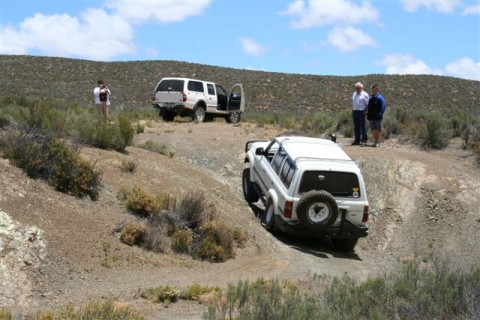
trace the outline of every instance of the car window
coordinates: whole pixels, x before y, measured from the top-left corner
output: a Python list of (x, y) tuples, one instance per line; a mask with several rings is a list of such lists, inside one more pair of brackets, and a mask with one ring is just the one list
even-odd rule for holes
[(273, 159), (271, 163), (272, 165), (272, 167), (276, 173), (278, 173), (281, 165), (286, 156), (286, 154), (285, 150), (281, 149), (279, 150), (278, 150)]
[(156, 91), (170, 91), (183, 92), (184, 81), (183, 80), (173, 79), (166, 79), (161, 81), (158, 85), (156, 89)]
[(213, 84), (208, 83), (207, 86), (208, 94), (211, 95), (215, 95), (215, 89), (213, 85)]
[(287, 189), (289, 188), (293, 177), (293, 175), (296, 169), (294, 162), (288, 157), (287, 158), (282, 167), (280, 174), (280, 179)]
[(278, 141), (274, 141), (268, 146), (267, 146), (265, 154), (267, 155), (267, 157), (269, 160), (271, 162), (274, 156), (279, 148), (280, 145)]
[(299, 189), (299, 194), (314, 190), (324, 190), (330, 193), (334, 196), (341, 197), (347, 197), (356, 198), (360, 197), (360, 192), (359, 181), (357, 175), (353, 173), (326, 171), (305, 171), (302, 177)]
[(218, 85), (216, 85), (216, 87), (217, 95), (221, 95), (226, 96), (226, 92), (222, 86)]
[(198, 92), (204, 92), (204, 90), (203, 83), (199, 81), (189, 81), (188, 84), (188, 90)]

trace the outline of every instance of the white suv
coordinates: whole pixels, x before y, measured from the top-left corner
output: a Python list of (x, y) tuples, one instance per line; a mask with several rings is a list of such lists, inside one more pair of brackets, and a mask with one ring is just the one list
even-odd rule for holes
[(162, 117), (164, 121), (172, 121), (176, 115), (185, 116), (190, 116), (195, 120), (199, 122), (206, 120), (211, 120), (215, 117), (224, 117), (228, 123), (238, 123), (245, 108), (245, 101), (242, 84), (237, 84), (233, 85), (228, 94), (223, 87), (212, 82), (185, 78), (162, 78), (156, 87), (153, 96), (153, 107), (160, 109), (159, 113)]
[(322, 238), (330, 238), (335, 248), (344, 251), (352, 251), (360, 237), (368, 236), (368, 212), (369, 206), (362, 174), (356, 163), (333, 141), (322, 139), (306, 137), (285, 136), (276, 138), (271, 141), (249, 141), (246, 145), (245, 168), (243, 172), (242, 183), (244, 196), (247, 201), (252, 203), (262, 199), (266, 208), (261, 218), (262, 225), (268, 230), (280, 230), (289, 234)]

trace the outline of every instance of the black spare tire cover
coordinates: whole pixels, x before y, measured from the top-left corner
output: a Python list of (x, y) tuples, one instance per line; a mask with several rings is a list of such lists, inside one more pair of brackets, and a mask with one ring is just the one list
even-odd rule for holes
[(319, 229), (323, 229), (332, 225), (336, 221), (338, 214), (338, 207), (336, 202), (332, 195), (326, 191), (322, 190), (312, 190), (303, 195), (299, 201), (297, 207), (297, 215), (300, 222), (305, 226), (309, 228)]

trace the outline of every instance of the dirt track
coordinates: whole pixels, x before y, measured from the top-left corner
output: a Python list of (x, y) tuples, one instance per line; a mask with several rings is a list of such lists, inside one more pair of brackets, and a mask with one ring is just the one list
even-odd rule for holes
[[(224, 286), (242, 279), (254, 280), (260, 277), (280, 277), (295, 281), (315, 273), (341, 277), (345, 272), (359, 280), (396, 269), (401, 262), (417, 257), (427, 263), (431, 262), (430, 256), (447, 256), (459, 266), (480, 265), (479, 235), (480, 219), (480, 175), (473, 156), (461, 150), (459, 140), (443, 151), (427, 152), (389, 140), (378, 148), (349, 146), (350, 139), (339, 138), (347, 153), (360, 164), (366, 182), (370, 205), (370, 236), (359, 241), (354, 254), (337, 253), (324, 243), (281, 235), (274, 236), (262, 229), (256, 216), (263, 209), (261, 205), (249, 207), (242, 197), (241, 178), (245, 142), (251, 139), (268, 139), (280, 133), (272, 129), (243, 123), (234, 127), (223, 122), (201, 123), (173, 123), (153, 122), (148, 124), (144, 133), (136, 137), (135, 146), (149, 140), (163, 145), (176, 154), (171, 158), (131, 146), (127, 154), (88, 148), (82, 150), (83, 157), (94, 161), (103, 174), (103, 189), (97, 203), (58, 193), (41, 181), (31, 180), (5, 160), (0, 161), (0, 208), (22, 227), (37, 227), (42, 231), (41, 238), (29, 242), (44, 241), (46, 253), (30, 249), (34, 258), (1, 278), (0, 306), (10, 306), (22, 314), (38, 308), (57, 308), (70, 303), (79, 304), (92, 299), (115, 298), (146, 311), (146, 316), (170, 319), (200, 319), (204, 306), (185, 302), (175, 303), (167, 309), (135, 297), (137, 290), (171, 283), (180, 288), (196, 283)], [(120, 243), (114, 231), (119, 225), (134, 219), (117, 200), (116, 195), (121, 188), (132, 188), (135, 184), (154, 193), (164, 191), (180, 194), (200, 189), (209, 194), (227, 222), (243, 228), (249, 236), (246, 248), (238, 250), (236, 258), (219, 264), (198, 261), (186, 256), (155, 254)], [(121, 164), (126, 158), (139, 162), (134, 174), (122, 172)]]

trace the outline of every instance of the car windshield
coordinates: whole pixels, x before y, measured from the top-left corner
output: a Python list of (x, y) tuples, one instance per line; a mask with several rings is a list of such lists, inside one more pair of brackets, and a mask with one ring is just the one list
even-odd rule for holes
[(171, 79), (167, 79), (161, 81), (156, 89), (156, 91), (171, 91), (182, 92), (183, 90), (183, 86), (184, 82), (183, 80)]
[(337, 197), (352, 197), (356, 198), (360, 197), (360, 191), (359, 182), (356, 174), (343, 172), (321, 171), (306, 171), (303, 175), (300, 186), (299, 191), (300, 194), (313, 190), (324, 190)]

